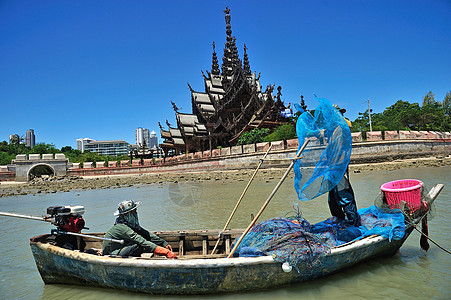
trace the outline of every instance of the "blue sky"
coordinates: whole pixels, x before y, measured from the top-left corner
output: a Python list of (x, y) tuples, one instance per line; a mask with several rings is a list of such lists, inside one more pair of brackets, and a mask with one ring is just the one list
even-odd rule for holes
[(134, 144), (134, 132), (138, 126), (159, 132), (158, 122), (176, 124), (170, 101), (174, 101), (184, 112), (191, 113), (191, 103), (187, 81), (196, 91), (204, 90), (201, 70), (211, 70), (212, 41), (216, 41), (216, 51), (221, 62), (226, 35), (223, 9), (227, 5), (231, 10), (232, 32), (236, 36), (240, 59), (246, 42), (252, 72), (261, 72), (261, 85), (276, 84), (282, 86), (282, 97), (285, 102), (299, 102), (302, 93), (310, 110), (317, 105), (314, 95), (326, 98), (348, 110), (346, 114), (352, 121), (368, 107), (364, 100), (369, 99), (374, 112), (381, 112), (399, 99), (419, 103), (430, 90), (440, 102), (451, 89), (451, 0), (407, 1), (303, 1), (44, 1), (2, 0), (0, 4), (0, 100), (1, 114), (0, 141), (8, 140), (8, 134), (25, 134), (26, 129), (34, 129), (37, 142), (51, 143), (57, 147), (76, 146), (76, 139), (87, 137), (99, 140), (122, 139)]

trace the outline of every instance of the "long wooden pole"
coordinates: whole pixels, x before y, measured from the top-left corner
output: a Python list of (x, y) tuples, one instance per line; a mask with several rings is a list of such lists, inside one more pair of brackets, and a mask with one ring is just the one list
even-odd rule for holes
[(297, 158), (299, 158), (301, 154), (304, 150), (308, 144), (310, 140), (306, 140), (296, 155), (295, 159), (293, 160), (276, 186), (255, 217), (248, 226), (240, 237), (238, 241), (236, 243), (227, 258), (231, 258), (238, 247), (242, 241), (244, 237), (250, 230), (254, 225), (265, 209), (286, 178), (293, 167), (295, 162)]
[(6, 216), (20, 218), (36, 220), (41, 221), (47, 222), (51, 222), (51, 220), (43, 217), (38, 217), (34, 216), (24, 215), (12, 213), (0, 212), (0, 216)]
[[(26, 215), (11, 213), (4, 212), (0, 212), (0, 216), (4, 216), (20, 218), (28, 219), (47, 222), (51, 222), (51, 218), (39, 217)], [(95, 236), (85, 234), (69, 232), (57, 230), (56, 231), (55, 229), (56, 233), (62, 234), (66, 234), (85, 237), (89, 237), (95, 239), (110, 241), (123, 244), (125, 240), (121, 240), (106, 238)]]
[(223, 229), (220, 233), (217, 240), (215, 245), (211, 253), (212, 254), (214, 254), (219, 244), (220, 240), (220, 234), (226, 230), (230, 222), (242, 200), (250, 185), (264, 161), (272, 147), (272, 143), (270, 145), (257, 167), (246, 186), (242, 193), (226, 223)]

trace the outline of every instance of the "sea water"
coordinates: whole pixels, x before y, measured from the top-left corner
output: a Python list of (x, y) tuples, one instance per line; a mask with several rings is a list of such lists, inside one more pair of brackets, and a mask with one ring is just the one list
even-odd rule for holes
[[(181, 182), (106, 189), (17, 196), (0, 198), (0, 211), (37, 216), (45, 214), (47, 207), (55, 205), (84, 205), (86, 210), (84, 216), (89, 232), (105, 232), (115, 221), (113, 214), (119, 202), (126, 199), (133, 199), (143, 202), (138, 210), (140, 225), (150, 230), (222, 229), (246, 184), (245, 181), (221, 181)], [(246, 293), (184, 297), (191, 299), (204, 298), (237, 299), (379, 299), (451, 299), (451, 256), (430, 242), (431, 249), (425, 253), (419, 247), (420, 234), (415, 230), (394, 257), (374, 259), (333, 275), (313, 281), (276, 289)], [(0, 216), (0, 299), (102, 299), (142, 298), (169, 299), (180, 297), (152, 296), (108, 289), (54, 284), (45, 285), (39, 275), (29, 245), (29, 237), (50, 232), (52, 225), (44, 222)], [(351, 181), (359, 208), (372, 205), (380, 190), (380, 185), (391, 180), (413, 178), (422, 180), (429, 189), (440, 182), (446, 185), (436, 202), (434, 218), (429, 220), (429, 237), (446, 249), (451, 250), (449, 218), (451, 211), (451, 167), (435, 168), (413, 168), (394, 171), (380, 171), (351, 174)], [(330, 216), (326, 196), (307, 202), (298, 202), (291, 177), (287, 179), (259, 219), (264, 220), (274, 217), (282, 217), (293, 214), (298, 203), (303, 217), (311, 223), (316, 223)], [(231, 222), (229, 228), (245, 228), (251, 222), (251, 216), (256, 214), (277, 183), (279, 178), (268, 179), (275, 176), (268, 175), (265, 179), (254, 180)]]

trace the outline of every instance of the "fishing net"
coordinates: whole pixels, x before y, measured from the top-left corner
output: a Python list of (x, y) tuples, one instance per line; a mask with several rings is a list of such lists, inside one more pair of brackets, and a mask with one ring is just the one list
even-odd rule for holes
[(343, 176), (349, 163), (352, 149), (352, 139), (349, 127), (345, 120), (339, 111), (333, 106), (329, 100), (322, 98), (315, 98), (320, 102), (315, 110), (313, 115), (309, 112), (305, 112), (300, 115), (296, 124), (296, 129), (300, 145), (301, 146), (307, 138), (310, 140), (309, 146), (303, 152), (304, 158), (296, 161), (294, 166), (295, 180), (294, 186), (300, 200), (311, 200), (329, 191), (339, 183)]
[[(243, 239), (236, 251), (240, 257), (250, 257), (268, 255), (272, 256), (277, 261), (288, 264), (293, 267), (299, 272), (308, 275), (311, 269), (321, 267), (321, 257), (330, 253), (332, 248), (363, 237), (377, 234), (392, 240), (398, 240), (404, 238), (405, 227), (403, 214), (398, 210), (385, 211), (375, 206), (359, 210), (359, 214), (361, 218), (361, 226), (357, 227), (349, 224), (347, 221), (334, 217), (312, 225), (298, 213), (295, 217), (283, 218), (274, 218), (260, 223), (253, 227)], [(299, 269), (301, 263), (306, 265)]]

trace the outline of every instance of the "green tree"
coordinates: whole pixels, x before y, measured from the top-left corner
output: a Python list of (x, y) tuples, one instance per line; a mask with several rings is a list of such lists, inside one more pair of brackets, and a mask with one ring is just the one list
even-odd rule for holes
[(237, 145), (241, 145), (257, 143), (262, 142), (264, 137), (268, 135), (269, 133), (269, 129), (265, 128), (260, 129), (258, 128), (254, 128), (254, 129), (248, 132), (243, 133), (239, 138), (237, 144)]
[(421, 107), (418, 121), (418, 125), (417, 130), (427, 130), (446, 131), (442, 125), (442, 121), (445, 116), (445, 112), (440, 102), (432, 102), (431, 103), (424, 105)]
[(295, 126), (296, 125), (292, 123), (288, 123), (279, 126), (270, 134), (265, 137), (264, 137), (263, 141), (267, 142), (283, 140), (292, 139), (297, 137)]
[(450, 116), (451, 114), (451, 91), (447, 93), (442, 103), (442, 106), (444, 110), (445, 115)]
[(387, 130), (418, 130), (418, 125), (420, 117), (421, 111), (420, 107), (418, 103), (410, 103), (407, 101), (399, 100), (393, 105), (387, 107), (383, 114), (387, 123)]
[(431, 104), (437, 101), (435, 101), (435, 95), (431, 92), (433, 91), (429, 91), (429, 93), (424, 96), (422, 105), (424, 106), (425, 105)]
[(32, 148), (30, 153), (37, 154), (45, 154), (52, 153), (50, 154), (60, 153), (60, 150), (56, 149), (54, 145), (52, 144), (38, 143)]

